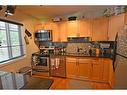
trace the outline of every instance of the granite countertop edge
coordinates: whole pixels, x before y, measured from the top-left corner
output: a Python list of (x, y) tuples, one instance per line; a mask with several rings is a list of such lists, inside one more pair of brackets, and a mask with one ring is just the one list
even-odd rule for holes
[(87, 55), (75, 54), (68, 54), (64, 53), (66, 54), (50, 54), (50, 57), (55, 56), (61, 56), (74, 57), (89, 57), (94, 58), (92, 57), (101, 58), (108, 58), (112, 59), (113, 58), (109, 55)]

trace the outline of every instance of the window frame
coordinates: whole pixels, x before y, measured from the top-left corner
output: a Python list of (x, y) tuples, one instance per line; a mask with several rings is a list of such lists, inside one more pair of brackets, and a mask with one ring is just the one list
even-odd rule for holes
[[(5, 64), (9, 61), (22, 57), (25, 55), (25, 51), (23, 50), (25, 50), (23, 40), (22, 29), (22, 25), (14, 23), (3, 21), (0, 20), (0, 22), (4, 22), (5, 24), (5, 29), (0, 29), (0, 30), (4, 30), (6, 33), (7, 46), (0, 46), (0, 48), (5, 47), (8, 49), (8, 59), (6, 59), (2, 61), (0, 61), (0, 65), (4, 64), (5, 62)], [(17, 45), (12, 45), (11, 42), (11, 32), (18, 32), (18, 34), (19, 44)], [(20, 50), (20, 55), (15, 57), (13, 55), (13, 51), (12, 47), (14, 47), (15, 46), (19, 46)], [(13, 24), (18, 26), (18, 30), (16, 31), (12, 30), (9, 28), (9, 24)]]

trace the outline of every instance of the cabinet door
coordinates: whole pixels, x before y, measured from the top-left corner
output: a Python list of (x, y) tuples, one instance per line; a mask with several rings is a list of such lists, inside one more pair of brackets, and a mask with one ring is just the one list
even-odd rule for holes
[(52, 32), (53, 36), (52, 34), (53, 38), (53, 42), (59, 42), (60, 40), (60, 35), (59, 28), (59, 24), (57, 23), (52, 23), (51, 28)]
[(109, 66), (111, 62), (111, 60), (106, 59), (102, 59), (103, 67), (103, 79), (101, 79), (105, 82), (108, 82), (109, 80)]
[(67, 22), (65, 21), (63, 22), (61, 22), (59, 26), (60, 28), (60, 38), (61, 42), (66, 41), (67, 41)]
[(110, 60), (109, 69), (109, 83), (111, 87), (114, 85), (114, 81), (115, 79), (114, 74), (115, 76), (114, 72), (115, 73), (113, 70), (112, 60)]
[(94, 59), (93, 58), (92, 63), (91, 67), (92, 65), (91, 72), (91, 80), (98, 81), (102, 81), (103, 75), (103, 65), (100, 61), (99, 59)]
[(120, 15), (110, 17), (109, 20), (109, 24), (108, 33), (109, 41), (114, 41), (115, 39), (116, 33), (120, 31), (122, 28), (124, 24), (124, 14), (120, 14)]
[(76, 78), (77, 76), (77, 70), (78, 72), (77, 67), (77, 65), (76, 58), (67, 58), (66, 61), (66, 74), (68, 78)]
[(35, 31), (46, 29), (44, 30), (52, 30), (52, 22), (44, 22), (46, 23), (42, 23), (35, 25)]
[(107, 41), (108, 39), (108, 26), (109, 22), (108, 24), (108, 18), (98, 18), (100, 19), (95, 19), (93, 20), (92, 29), (92, 40), (95, 41)]
[(91, 60), (89, 59), (78, 59), (78, 77), (81, 79), (89, 79), (90, 75), (91, 68), (90, 70), (91, 63)]
[(35, 24), (34, 31), (42, 30), (43, 28), (41, 23), (36, 25)]
[(80, 37), (91, 37), (92, 27), (92, 20), (80, 20), (79, 23), (79, 32), (78, 30)]
[(106, 82), (110, 82), (108, 83), (112, 84), (113, 75), (113, 71), (112, 60), (110, 59), (103, 59), (105, 58), (102, 59), (103, 65), (103, 81)]
[(42, 28), (46, 30), (52, 30), (52, 22), (44, 22), (46, 23), (42, 23)]
[(74, 37), (79, 36), (78, 31), (78, 21), (68, 21), (67, 24), (67, 36), (70, 37)]
[(127, 24), (127, 11), (125, 14), (124, 20), (124, 24)]

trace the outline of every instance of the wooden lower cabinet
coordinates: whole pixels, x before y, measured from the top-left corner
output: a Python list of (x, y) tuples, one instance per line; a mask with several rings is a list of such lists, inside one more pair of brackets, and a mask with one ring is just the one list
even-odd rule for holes
[(67, 76), (68, 78), (72, 78), (84, 80), (88, 79), (90, 75), (90, 62), (89, 61), (91, 60), (86, 59), (82, 58), (84, 59), (80, 58), (81, 59), (77, 58), (68, 58), (70, 57), (66, 58), (66, 70)]
[(99, 82), (105, 82), (107, 83), (112, 81), (111, 78), (112, 80), (111, 70), (112, 72), (111, 68), (112, 64), (112, 60), (108, 58), (100, 58), (80, 57), (82, 58), (76, 57), (67, 57), (66, 60), (66, 70), (67, 78), (72, 78), (76, 79), (87, 80)]
[(78, 68), (77, 67), (76, 58), (71, 58), (67, 57), (66, 60), (66, 74), (67, 78), (76, 78), (77, 74), (77, 70)]
[(110, 78), (110, 66), (112, 66), (112, 60), (107, 58), (94, 58), (96, 59), (92, 59), (91, 68), (91, 75), (90, 79), (94, 81), (103, 82), (109, 82), (110, 80), (109, 76)]
[(90, 71), (91, 63), (90, 65), (91, 61), (90, 59), (79, 58), (81, 59), (78, 59), (78, 77), (81, 79), (89, 79), (90, 75)]
[(103, 76), (103, 62), (102, 64), (98, 58), (95, 59), (91, 59), (91, 71), (90, 80), (97, 81), (101, 81)]

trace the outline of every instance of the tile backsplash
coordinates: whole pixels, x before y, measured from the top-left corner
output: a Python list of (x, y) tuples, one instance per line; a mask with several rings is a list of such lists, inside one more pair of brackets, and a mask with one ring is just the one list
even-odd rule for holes
[(93, 45), (90, 43), (68, 43), (66, 48), (66, 52), (69, 53), (77, 53), (79, 48), (81, 49), (80, 52), (81, 53), (87, 52), (88, 54), (89, 46)]

